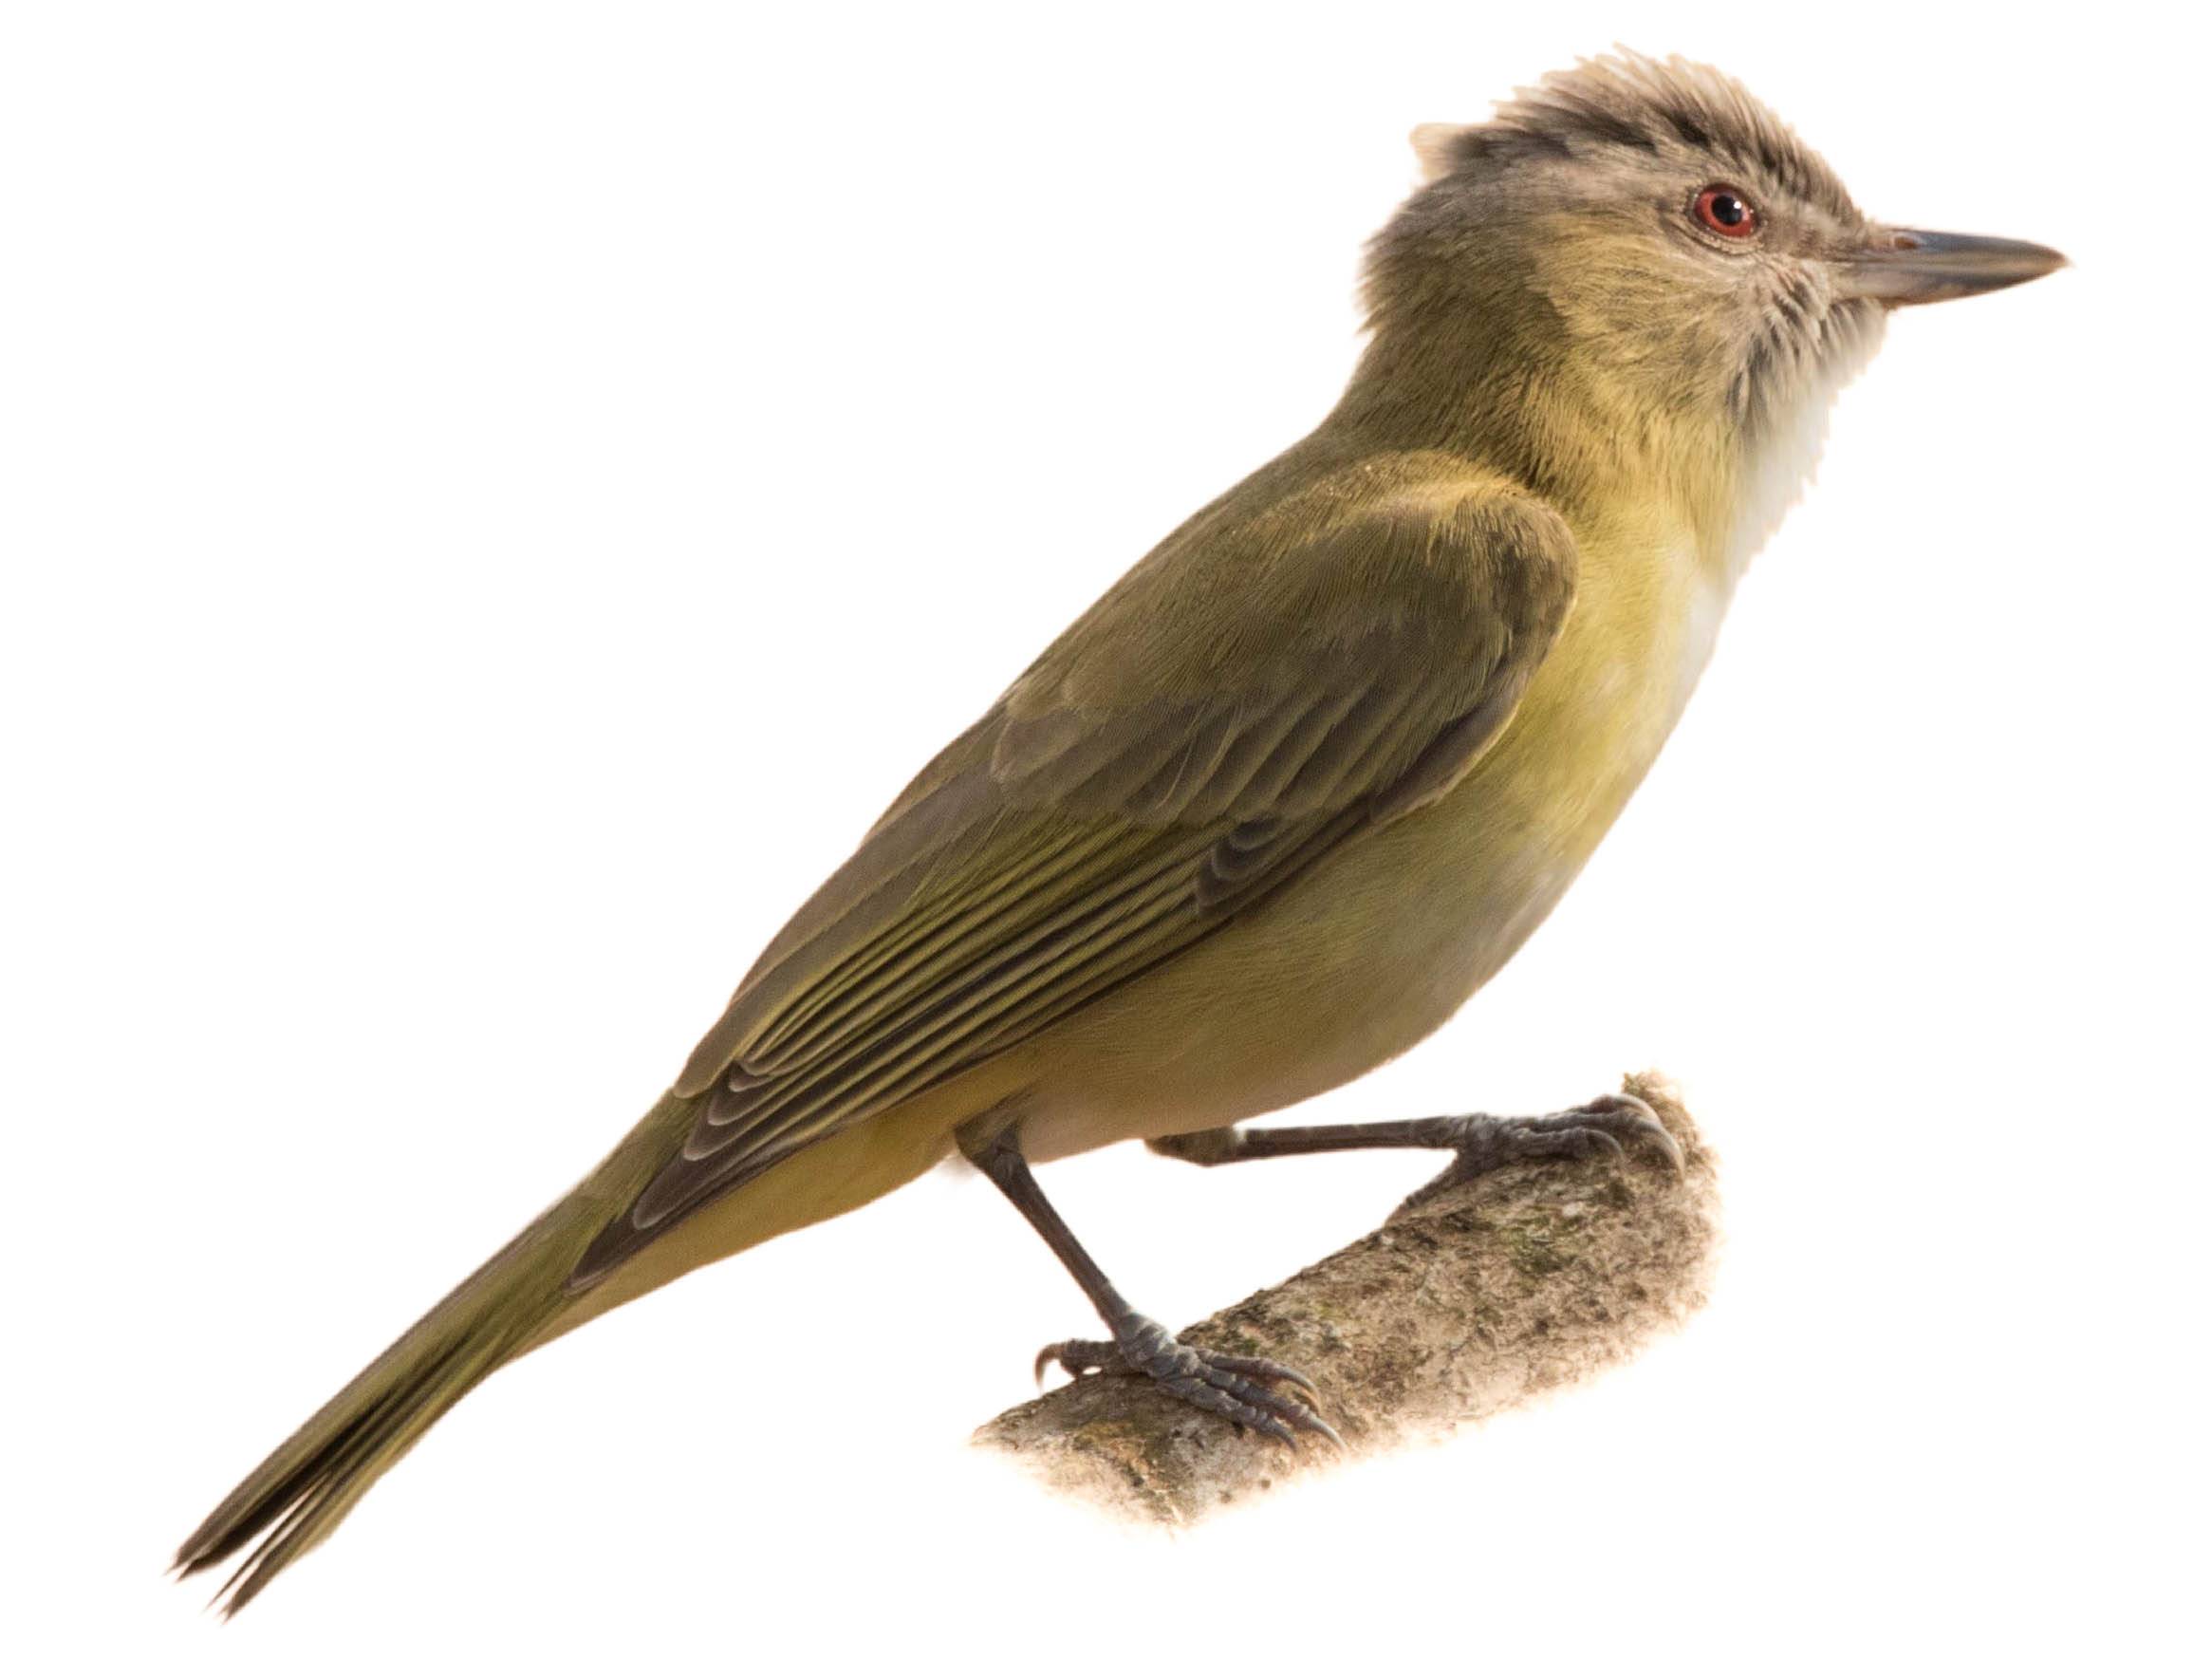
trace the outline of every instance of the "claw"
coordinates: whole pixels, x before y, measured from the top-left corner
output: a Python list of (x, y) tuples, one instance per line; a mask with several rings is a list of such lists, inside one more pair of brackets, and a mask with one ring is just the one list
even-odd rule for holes
[(1608, 1093), (1578, 1107), (1545, 1116), (1506, 1118), (1478, 1116), (1443, 1122), (1458, 1131), (1428, 1144), (1458, 1148), (1452, 1164), (1445, 1171), (1406, 1197), (1390, 1217), (1396, 1222), (1429, 1199), (1489, 1171), (1515, 1164), (1552, 1158), (1603, 1156), (1614, 1162), (1626, 1162), (1633, 1146), (1655, 1147), (1680, 1176), (1687, 1166), (1682, 1147), (1648, 1103), (1630, 1095)]
[(1046, 1368), (1055, 1361), (1073, 1377), (1092, 1370), (1146, 1376), (1164, 1391), (1198, 1407), (1297, 1447), (1301, 1431), (1320, 1435), (1341, 1449), (1345, 1444), (1340, 1434), (1319, 1414), (1320, 1397), (1316, 1385), (1300, 1370), (1262, 1356), (1221, 1353), (1183, 1344), (1148, 1320), (1137, 1318), (1118, 1330), (1113, 1342), (1075, 1339), (1050, 1344), (1036, 1355), (1035, 1377), (1041, 1388)]
[(1587, 1105), (1564, 1115), (1571, 1116), (1632, 1116), (1647, 1127), (1638, 1131), (1639, 1138), (1655, 1146), (1663, 1153), (1678, 1175), (1686, 1171), (1686, 1159), (1681, 1145), (1665, 1127), (1663, 1119), (1648, 1103), (1634, 1095), (1621, 1092), (1609, 1092), (1597, 1097)]
[(1033, 1376), (1036, 1387), (1042, 1388), (1047, 1367), (1056, 1361), (1070, 1378), (1078, 1378), (1091, 1370), (1111, 1368), (1123, 1357), (1113, 1344), (1085, 1339), (1070, 1339), (1050, 1344), (1040, 1350), (1034, 1362)]
[(1280, 1387), (1287, 1392), (1300, 1396), (1308, 1407), (1318, 1410), (1321, 1401), (1317, 1387), (1309, 1376), (1292, 1367), (1260, 1356), (1213, 1355), (1210, 1362), (1217, 1368)]
[(1626, 1162), (1626, 1153), (1621, 1142), (1614, 1136), (1599, 1129), (1584, 1128), (1579, 1131), (1585, 1144), (1603, 1151), (1605, 1155), (1616, 1162)]
[(1613, 1091), (1599, 1095), (1584, 1106), (1573, 1109), (1566, 1115), (1610, 1113), (1626, 1113), (1641, 1117), (1655, 1126), (1661, 1126), (1663, 1121), (1648, 1103), (1635, 1095)]

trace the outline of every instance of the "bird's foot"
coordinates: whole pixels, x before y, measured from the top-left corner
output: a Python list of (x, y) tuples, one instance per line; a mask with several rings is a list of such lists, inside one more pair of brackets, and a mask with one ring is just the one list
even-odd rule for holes
[(1525, 1162), (1599, 1157), (1624, 1159), (1631, 1147), (1646, 1148), (1664, 1158), (1679, 1174), (1685, 1168), (1682, 1149), (1649, 1105), (1631, 1094), (1607, 1093), (1583, 1106), (1543, 1115), (1502, 1117), (1478, 1113), (1425, 1123), (1435, 1127), (1435, 1138), (1423, 1143), (1452, 1149), (1456, 1156), (1443, 1173), (1404, 1198), (1394, 1214), (1402, 1215), (1435, 1195), (1495, 1169)]
[(1344, 1443), (1334, 1427), (1317, 1413), (1318, 1395), (1310, 1380), (1295, 1369), (1263, 1357), (1222, 1353), (1182, 1343), (1156, 1321), (1133, 1313), (1115, 1324), (1112, 1340), (1074, 1339), (1051, 1344), (1038, 1352), (1036, 1377), (1041, 1385), (1047, 1365), (1056, 1362), (1073, 1377), (1090, 1371), (1148, 1376), (1160, 1389), (1199, 1407), (1296, 1446), (1298, 1432), (1318, 1434), (1342, 1449)]

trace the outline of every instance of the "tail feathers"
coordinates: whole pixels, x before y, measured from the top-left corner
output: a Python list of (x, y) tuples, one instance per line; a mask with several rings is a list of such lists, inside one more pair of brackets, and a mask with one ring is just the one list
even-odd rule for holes
[(433, 1309), (304, 1425), (228, 1496), (179, 1549), (175, 1568), (182, 1575), (199, 1573), (252, 1545), (216, 1596), (227, 1617), (243, 1608), (286, 1566), (327, 1537), (369, 1487), (467, 1392), (537, 1336), (566, 1300), (568, 1272), (584, 1247), (609, 1217), (609, 1206), (580, 1190), (554, 1205)]

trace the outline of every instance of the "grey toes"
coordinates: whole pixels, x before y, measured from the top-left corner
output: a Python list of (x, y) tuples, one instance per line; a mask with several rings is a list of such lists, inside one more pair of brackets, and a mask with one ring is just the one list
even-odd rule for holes
[(1046, 1367), (1056, 1362), (1073, 1377), (1092, 1371), (1146, 1376), (1163, 1391), (1197, 1407), (1295, 1446), (1300, 1433), (1317, 1435), (1342, 1449), (1343, 1438), (1319, 1413), (1319, 1391), (1310, 1377), (1296, 1369), (1262, 1356), (1224, 1353), (1181, 1343), (1151, 1320), (1137, 1318), (1112, 1341), (1076, 1339), (1050, 1344), (1037, 1355), (1036, 1375), (1041, 1384)]
[(1679, 1175), (1686, 1166), (1682, 1147), (1648, 1104), (1628, 1094), (1608, 1093), (1579, 1107), (1542, 1116), (1498, 1117), (1477, 1114), (1451, 1120), (1436, 1120), (1442, 1132), (1425, 1144), (1453, 1148), (1453, 1163), (1441, 1175), (1407, 1196), (1393, 1216), (1401, 1216), (1436, 1195), (1490, 1171), (1523, 1163), (1575, 1158), (1626, 1159), (1632, 1149), (1646, 1148), (1666, 1160)]
[(1657, 1112), (1645, 1102), (1633, 1095), (1616, 1092), (1603, 1094), (1586, 1105), (1556, 1115), (1554, 1120), (1538, 1119), (1534, 1122), (1557, 1121), (1567, 1124), (1576, 1124), (1595, 1131), (1612, 1144), (1612, 1151), (1621, 1154), (1626, 1144), (1649, 1147), (1664, 1157), (1679, 1174), (1686, 1168), (1682, 1148), (1666, 1128)]

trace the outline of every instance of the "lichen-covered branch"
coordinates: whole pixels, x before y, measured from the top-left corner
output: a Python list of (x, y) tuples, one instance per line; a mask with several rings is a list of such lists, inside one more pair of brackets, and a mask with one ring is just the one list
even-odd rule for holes
[(1682, 1175), (1656, 1158), (1533, 1164), (1501, 1169), (1442, 1193), (1294, 1277), (1180, 1333), (1186, 1342), (1228, 1351), (1263, 1353), (1309, 1373), (1348, 1452), (1315, 1444), (1297, 1451), (1168, 1399), (1144, 1380), (1093, 1374), (1009, 1410), (976, 1431), (976, 1444), (1010, 1454), (1049, 1485), (1129, 1518), (1180, 1526), (1281, 1482), (1286, 1476), (1487, 1417), (1621, 1361), (1702, 1305), (1719, 1231), (1714, 1162), (1670, 1084), (1655, 1073), (1629, 1076), (1625, 1090), (1652, 1104), (1685, 1152)]

